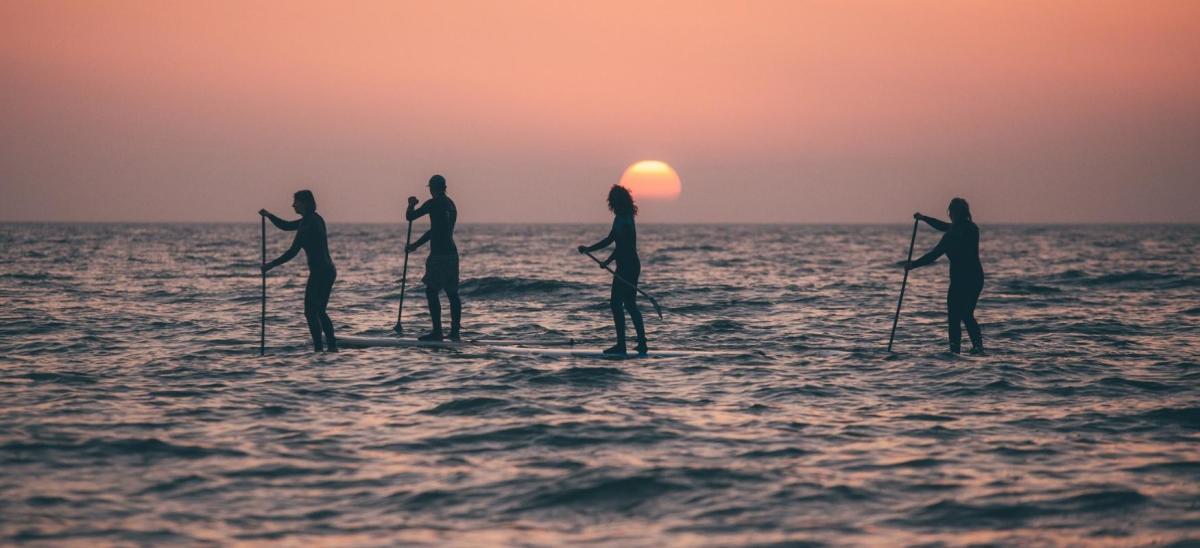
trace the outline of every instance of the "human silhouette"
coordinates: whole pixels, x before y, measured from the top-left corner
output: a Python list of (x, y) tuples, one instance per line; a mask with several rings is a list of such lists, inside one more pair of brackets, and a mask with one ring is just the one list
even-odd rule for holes
[(634, 219), (638, 210), (628, 189), (614, 184), (607, 195), (608, 207), (615, 217), (609, 234), (601, 241), (591, 246), (578, 246), (580, 254), (599, 250), (615, 243), (614, 252), (600, 264), (602, 268), (613, 261), (617, 262), (616, 273), (611, 285), (610, 302), (617, 338), (616, 345), (603, 351), (607, 354), (623, 354), (627, 353), (624, 314), (627, 311), (634, 325), (637, 337), (636, 351), (640, 354), (647, 354), (647, 343), (642, 315), (636, 301), (637, 293), (636, 289), (640, 274), (641, 266), (636, 247), (636, 228)]
[(914, 212), (914, 219), (924, 221), (933, 228), (945, 233), (935, 248), (905, 266), (909, 270), (932, 264), (944, 253), (950, 261), (950, 280), (947, 298), (949, 345), (951, 353), (961, 353), (961, 324), (965, 324), (972, 344), (971, 354), (983, 353), (983, 341), (980, 327), (974, 316), (974, 311), (984, 283), (984, 274), (979, 257), (979, 229), (972, 219), (967, 201), (956, 197), (949, 204), (948, 213), (952, 222), (948, 223)]
[(315, 197), (310, 190), (300, 190), (294, 194), (293, 208), (302, 218), (295, 221), (283, 220), (262, 208), (258, 214), (267, 217), (278, 229), (296, 232), (292, 245), (278, 258), (261, 266), (264, 273), (291, 260), (303, 249), (306, 255), (310, 275), (305, 286), (304, 313), (316, 352), (322, 352), (322, 332), (324, 332), (325, 351), (336, 352), (337, 348), (333, 325), (326, 311), (337, 272), (328, 250), (326, 225), (323, 219), (316, 211)]
[(416, 206), (419, 200), (415, 197), (409, 196), (406, 218), (410, 222), (427, 214), (430, 218), (430, 229), (405, 250), (410, 253), (418, 249), (426, 242), (430, 242), (430, 253), (426, 262), (426, 271), (423, 277), (432, 325), (431, 332), (417, 338), (423, 341), (440, 341), (445, 339), (442, 328), (439, 292), (445, 291), (450, 305), (451, 323), (449, 339), (456, 341), (460, 340), (461, 317), (461, 302), (458, 291), (459, 281), (459, 256), (453, 237), (457, 216), (456, 204), (446, 195), (446, 179), (440, 175), (435, 175), (429, 180), (428, 187), (432, 197), (418, 208)]

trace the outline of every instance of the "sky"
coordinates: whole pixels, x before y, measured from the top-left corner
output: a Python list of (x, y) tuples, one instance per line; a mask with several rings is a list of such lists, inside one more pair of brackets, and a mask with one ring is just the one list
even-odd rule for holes
[(0, 0), (0, 221), (255, 221), (258, 208), (287, 213), (293, 190), (311, 188), (329, 222), (400, 222), (407, 195), (423, 197), (430, 174), (444, 174), (464, 222), (602, 222), (609, 217), (603, 197), (628, 166), (640, 160), (664, 160), (679, 173), (683, 190), (678, 200), (641, 202), (642, 222), (906, 222), (914, 211), (943, 215), (950, 197), (967, 197), (978, 222), (1200, 222), (1200, 3), (1194, 0), (694, 1), (462, 1), (408, 2)]

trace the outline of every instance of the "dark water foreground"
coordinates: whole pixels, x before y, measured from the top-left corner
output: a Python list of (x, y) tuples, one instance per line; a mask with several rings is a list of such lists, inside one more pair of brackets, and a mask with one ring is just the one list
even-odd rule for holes
[[(909, 227), (642, 226), (643, 283), (668, 309), (664, 322), (647, 316), (652, 344), (661, 347), (755, 349), (745, 358), (615, 362), (404, 349), (374, 349), (315, 356), (308, 353), (299, 301), (303, 282), (300, 263), (271, 274), (269, 356), (258, 358), (258, 225), (0, 225), (0, 542), (103, 544), (202, 542), (534, 544), (594, 542), (617, 546), (768, 544), (790, 541), (836, 544), (976, 543), (1131, 544), (1200, 540), (1200, 227), (995, 227), (984, 224), (983, 255), (988, 278), (979, 313), (992, 354), (975, 360), (943, 354), (944, 266), (915, 271), (894, 355), (884, 353), (901, 272), (891, 265), (905, 254)], [(605, 274), (571, 249), (604, 233), (601, 226), (467, 226), (460, 230), (468, 330), (502, 337), (570, 336), (602, 344), (610, 338)], [(329, 311), (343, 333), (382, 333), (394, 322), (402, 226), (332, 226), (331, 238), (340, 274)], [(410, 332), (426, 328), (423, 302), (409, 305)], [(272, 254), (286, 246), (284, 235), (272, 233)], [(937, 236), (925, 230), (917, 246), (929, 248)], [(415, 259), (409, 281), (419, 279), (423, 262)]]

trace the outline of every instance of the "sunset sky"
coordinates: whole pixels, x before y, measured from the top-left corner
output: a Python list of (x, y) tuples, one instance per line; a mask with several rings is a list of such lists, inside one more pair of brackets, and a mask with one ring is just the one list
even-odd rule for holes
[(430, 174), (445, 174), (463, 222), (594, 222), (609, 218), (603, 202), (608, 187), (638, 160), (664, 160), (678, 172), (684, 190), (676, 201), (645, 201), (641, 218), (648, 222), (904, 222), (914, 210), (941, 215), (953, 195), (970, 199), (978, 222), (1200, 222), (1200, 1), (1054, 1), (516, 2), (165, 2), (0, 0), (0, 220), (189, 221), (255, 221), (259, 207), (288, 213), (293, 189), (312, 188), (328, 221), (400, 222), (406, 196), (423, 196)]

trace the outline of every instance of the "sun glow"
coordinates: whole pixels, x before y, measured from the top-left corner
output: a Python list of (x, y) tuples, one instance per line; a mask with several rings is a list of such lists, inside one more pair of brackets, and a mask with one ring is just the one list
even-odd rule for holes
[(629, 189), (636, 199), (650, 199), (675, 200), (680, 196), (682, 189), (680, 178), (674, 169), (665, 162), (654, 160), (648, 160), (635, 163), (626, 169), (620, 180), (620, 184)]

